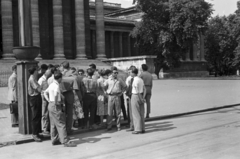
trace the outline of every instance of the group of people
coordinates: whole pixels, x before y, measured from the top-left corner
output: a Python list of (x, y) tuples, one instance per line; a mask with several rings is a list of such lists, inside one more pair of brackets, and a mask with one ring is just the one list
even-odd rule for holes
[[(77, 129), (76, 125), (84, 129), (95, 129), (99, 127), (106, 128), (106, 132), (112, 130), (113, 121), (113, 117), (115, 117), (117, 131), (121, 131), (121, 112), (125, 117), (126, 115), (125, 105), (127, 107), (128, 113), (128, 117), (130, 128), (126, 131), (132, 131), (132, 134), (138, 134), (145, 133), (144, 118), (145, 120), (144, 103), (147, 103), (147, 109), (146, 118), (149, 118), (150, 110), (150, 102), (152, 86), (152, 75), (148, 72), (148, 68), (146, 64), (143, 64), (141, 74), (135, 66), (131, 66), (128, 70), (128, 77), (123, 76), (119, 76), (119, 70), (115, 67), (111, 67), (111, 69), (102, 69), (97, 71), (95, 64), (90, 64), (86, 72), (82, 69), (78, 70), (75, 68), (70, 66), (69, 62), (65, 61), (59, 65), (48, 65), (42, 64), (40, 68), (32, 67), (28, 69), (30, 76), (28, 82), (28, 87), (29, 103), (32, 115), (32, 133), (33, 139), (37, 142), (42, 142), (42, 134), (47, 135), (51, 135), (52, 145), (62, 144), (67, 147), (72, 147), (77, 146), (66, 137)], [(9, 99), (12, 103), (17, 101), (17, 75), (16, 66), (13, 66), (13, 73), (10, 77), (8, 82), (9, 92)], [(15, 127), (18, 125), (18, 114), (12, 114), (12, 126)], [(104, 122), (106, 117), (108, 122)]]

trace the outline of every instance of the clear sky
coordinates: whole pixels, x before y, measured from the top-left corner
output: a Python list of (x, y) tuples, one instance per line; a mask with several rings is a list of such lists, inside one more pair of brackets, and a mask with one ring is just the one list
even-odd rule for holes
[[(205, 0), (208, 2), (212, 3), (214, 5), (213, 8), (215, 10), (213, 14), (213, 16), (220, 15), (220, 16), (224, 15), (228, 15), (232, 13), (236, 10), (237, 6), (237, 1), (239, 0)], [(121, 3), (124, 8), (132, 6), (132, 4), (133, 0), (104, 0), (105, 2), (120, 3)]]

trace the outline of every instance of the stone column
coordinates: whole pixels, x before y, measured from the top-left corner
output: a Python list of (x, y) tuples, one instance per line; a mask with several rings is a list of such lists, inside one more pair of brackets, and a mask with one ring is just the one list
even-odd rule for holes
[(128, 46), (128, 56), (131, 56), (131, 40), (130, 33), (128, 33), (128, 44), (127, 42)]
[(119, 32), (119, 56), (122, 57), (123, 57), (123, 45), (122, 36), (122, 32)]
[(111, 58), (114, 58), (114, 51), (115, 53), (114, 46), (114, 31), (112, 31), (110, 37), (111, 41), (110, 39), (111, 43)]
[(84, 9), (84, 0), (75, 0), (75, 5), (76, 21), (76, 59), (86, 59), (86, 53), (85, 32), (85, 26)]
[(14, 56), (13, 52), (12, 54), (13, 42), (13, 24), (12, 7), (12, 0), (1, 0), (1, 7), (2, 25), (2, 37), (3, 55), (3, 59), (15, 59)]
[(54, 59), (65, 59), (64, 52), (64, 47), (63, 24), (62, 7), (62, 0), (53, 0), (53, 19), (54, 37)]
[(104, 16), (104, 7), (103, 0), (97, 0), (95, 1), (96, 15), (96, 36), (97, 50), (96, 48), (97, 52), (97, 58), (100, 59), (104, 59), (106, 58), (105, 47), (105, 33)]
[(196, 43), (193, 44), (193, 61), (197, 61), (198, 45), (197, 41)]
[[(32, 25), (33, 41), (33, 46), (38, 46), (39, 48), (40, 44), (40, 39), (39, 24), (39, 13), (38, 0), (31, 0), (31, 5), (32, 21)], [(41, 57), (41, 53), (39, 53), (38, 57), (35, 59), (41, 60), (39, 59), (43, 59)]]
[(201, 62), (202, 61), (206, 61), (205, 58), (205, 50), (204, 46), (205, 48), (204, 43), (204, 38), (205, 38), (203, 34), (201, 32), (200, 37), (201, 42), (200, 47), (200, 54), (201, 52), (200, 57)]

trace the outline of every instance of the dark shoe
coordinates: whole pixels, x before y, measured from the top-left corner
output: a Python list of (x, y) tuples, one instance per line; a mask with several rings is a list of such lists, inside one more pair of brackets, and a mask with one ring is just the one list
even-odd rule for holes
[(76, 147), (77, 145), (71, 142), (66, 143), (62, 144), (65, 146), (63, 147)]
[(111, 128), (107, 128), (106, 131), (111, 131), (113, 129)]
[(128, 132), (133, 131), (135, 130), (131, 128), (126, 130)]
[(33, 138), (35, 142), (42, 142), (42, 140), (36, 135), (32, 135)]
[(52, 141), (52, 145), (54, 146), (55, 145), (61, 145), (61, 142), (58, 140), (54, 140), (56, 141)]
[(149, 117), (150, 116), (146, 116), (147, 120)]
[(118, 129), (117, 127), (117, 131), (121, 131), (121, 130), (120, 126)]
[(50, 136), (50, 132), (48, 131), (43, 131), (42, 134), (48, 136)]
[(12, 124), (12, 127), (18, 127), (18, 124)]
[(39, 134), (36, 136), (42, 140), (44, 137), (43, 135)]
[(142, 133), (145, 133), (145, 130), (143, 130)]
[(139, 132), (133, 131), (132, 134), (141, 134), (143, 132)]

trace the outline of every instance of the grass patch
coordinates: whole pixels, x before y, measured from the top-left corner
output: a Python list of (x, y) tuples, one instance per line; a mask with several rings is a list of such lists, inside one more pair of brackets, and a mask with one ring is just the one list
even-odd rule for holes
[(9, 105), (8, 104), (0, 103), (0, 110), (8, 109), (9, 107)]

